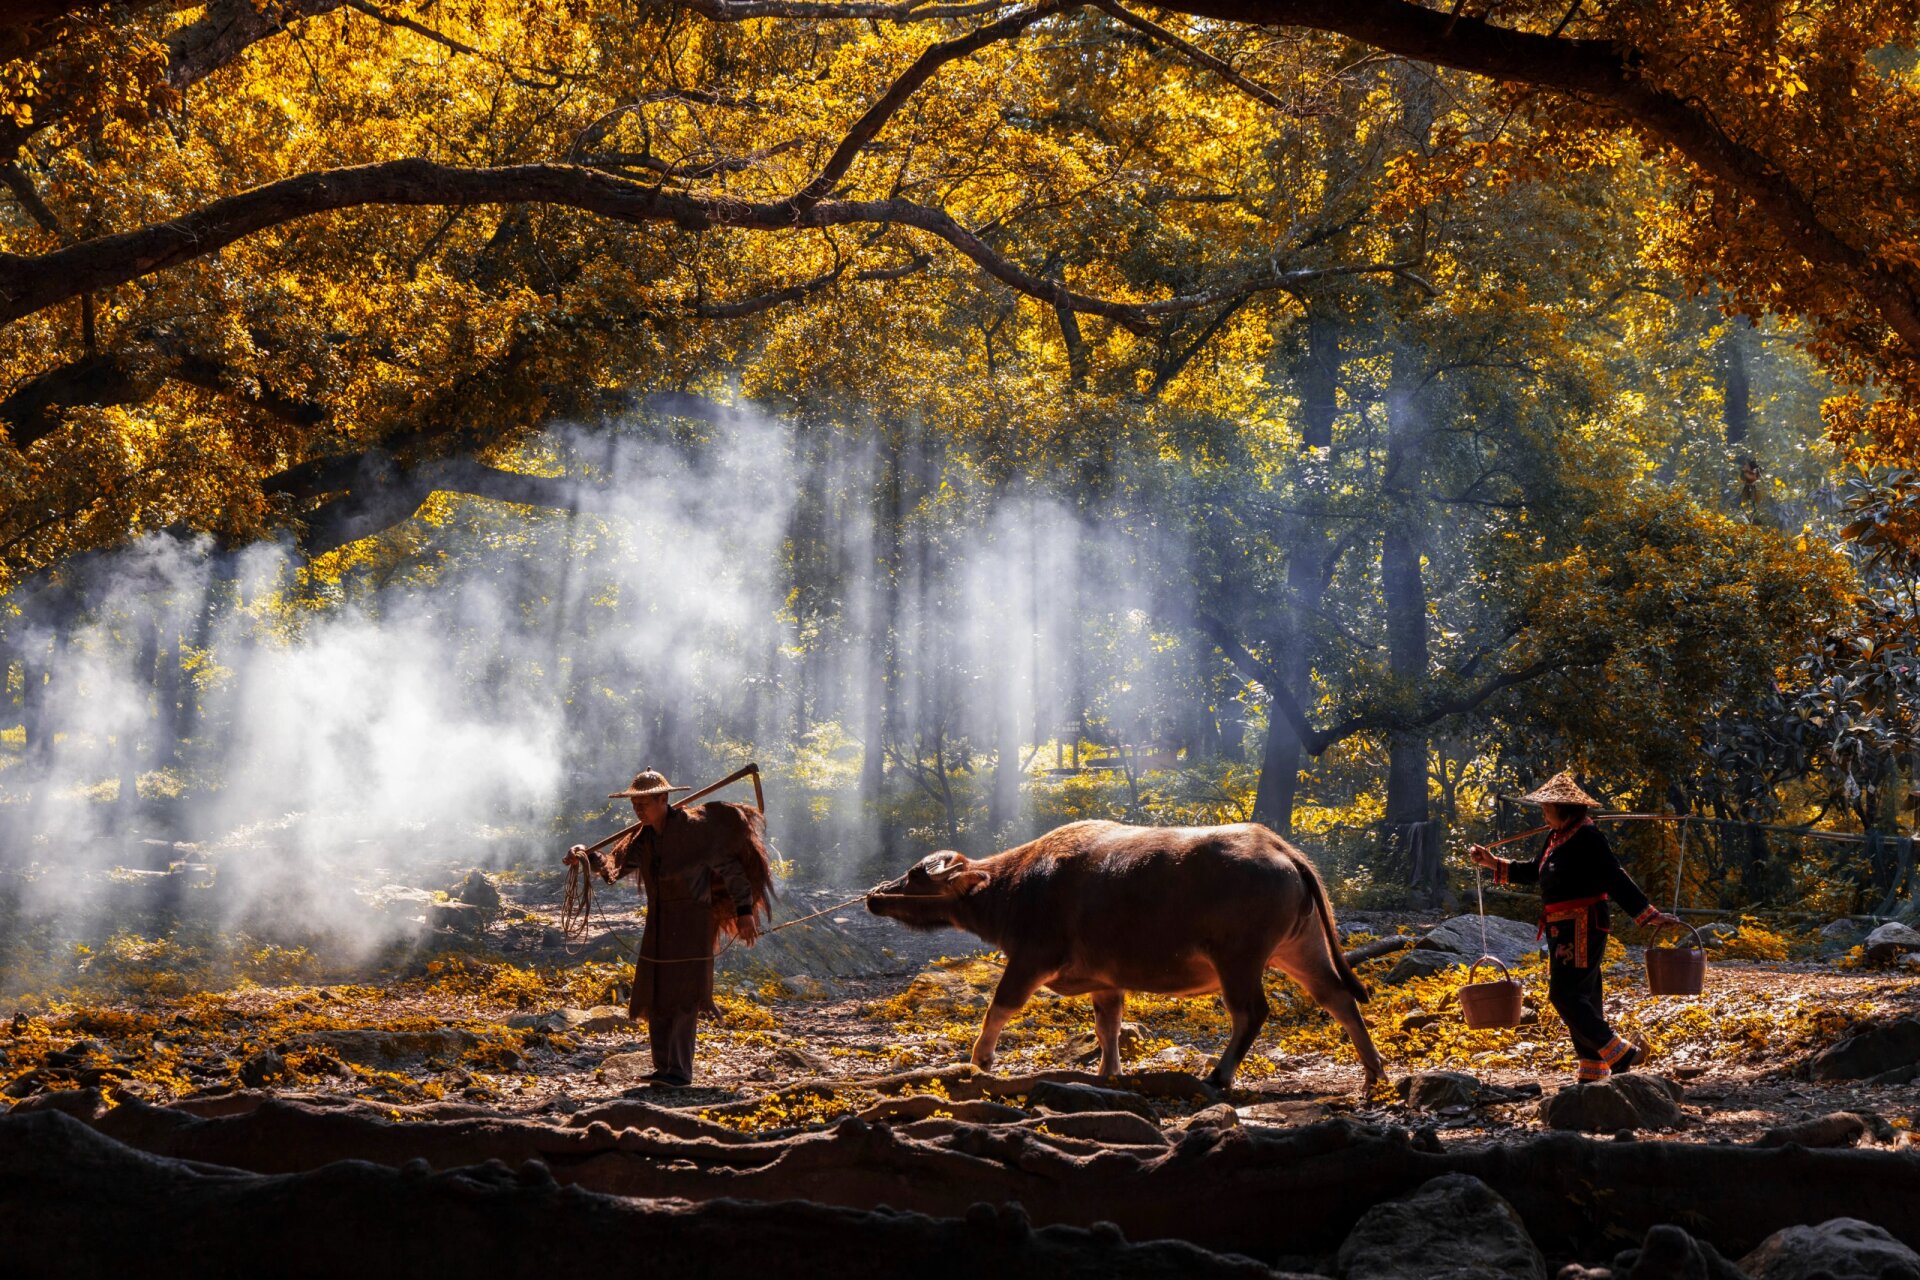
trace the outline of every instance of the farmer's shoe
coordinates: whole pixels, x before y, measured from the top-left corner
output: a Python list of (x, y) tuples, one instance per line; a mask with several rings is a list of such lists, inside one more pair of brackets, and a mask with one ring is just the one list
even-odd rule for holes
[(690, 1078), (665, 1071), (655, 1070), (640, 1078), (645, 1082), (669, 1087), (684, 1088), (691, 1084)]
[(1615, 1073), (1627, 1073), (1636, 1066), (1644, 1063), (1649, 1053), (1645, 1045), (1635, 1044), (1616, 1035), (1601, 1053), (1598, 1059)]

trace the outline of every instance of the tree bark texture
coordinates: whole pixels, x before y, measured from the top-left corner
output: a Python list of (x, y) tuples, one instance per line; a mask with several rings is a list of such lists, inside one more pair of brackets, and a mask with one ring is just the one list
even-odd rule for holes
[(1222, 1258), (1181, 1242), (1129, 1245), (1114, 1230), (1033, 1229), (1018, 1207), (996, 1208), (997, 1196), (966, 1210), (963, 1219), (939, 1221), (911, 1212), (841, 1208), (794, 1200), (783, 1203), (633, 1201), (568, 1185), (537, 1159), (433, 1172), (424, 1166), (345, 1162), (308, 1172), (271, 1176), (143, 1155), (56, 1111), (0, 1119), (0, 1254), (11, 1277), (71, 1280), (142, 1275), (333, 1277), (356, 1275), (484, 1276), (749, 1275), (765, 1280), (901, 1274), (904, 1267), (933, 1280), (995, 1277), (1250, 1280), (1274, 1274), (1245, 1258)]
[[(1006, 1126), (960, 1124), (923, 1140), (853, 1117), (827, 1130), (755, 1142), (667, 1137), (637, 1104), (625, 1104), (621, 1130), (602, 1120), (562, 1128), (525, 1118), (483, 1117), (393, 1123), (368, 1107), (327, 1107), (272, 1099), (245, 1114), (206, 1119), (128, 1101), (94, 1121), (101, 1134), (157, 1156), (275, 1175), (315, 1169), (353, 1159), (396, 1168), (418, 1159), (441, 1169), (500, 1159), (509, 1167), (539, 1159), (560, 1183), (623, 1196), (776, 1201), (799, 1198), (858, 1209), (882, 1204), (938, 1216), (964, 1216), (974, 1204), (1018, 1201), (1036, 1223), (1088, 1226), (1108, 1220), (1132, 1240), (1172, 1239), (1264, 1259), (1336, 1246), (1364, 1210), (1446, 1173), (1471, 1173), (1510, 1201), (1541, 1248), (1583, 1255), (1677, 1219), (1728, 1253), (1745, 1252), (1779, 1227), (1848, 1215), (1878, 1224), (1910, 1244), (1920, 1244), (1920, 1162), (1890, 1152), (1744, 1148), (1661, 1142), (1598, 1141), (1556, 1133), (1480, 1149), (1422, 1150), (1405, 1132), (1338, 1120), (1291, 1129), (1241, 1127), (1170, 1132), (1169, 1148), (1118, 1148)], [(58, 1166), (22, 1157), (45, 1117), (0, 1116), (0, 1161), (13, 1223), (32, 1217), (23, 1207), (50, 1197)], [(102, 1186), (94, 1196), (71, 1196), (91, 1212), (120, 1193)]]

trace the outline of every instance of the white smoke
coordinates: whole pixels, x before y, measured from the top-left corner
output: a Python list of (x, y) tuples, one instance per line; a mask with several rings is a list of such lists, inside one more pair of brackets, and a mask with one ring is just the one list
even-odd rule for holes
[[(207, 541), (155, 537), (74, 570), (66, 607), (26, 592), (6, 638), (28, 680), (53, 671), (39, 723), (55, 736), (0, 755), (0, 857), (35, 912), (83, 911), (52, 867), (160, 869), (182, 857), (215, 863), (221, 923), (257, 929), (263, 916), (372, 947), (383, 936), (352, 891), (389, 882), (428, 886), (450, 866), (554, 859), (570, 839), (617, 825), (605, 795), (647, 764), (697, 783), (735, 766), (747, 750), (774, 764), (824, 723), (857, 740), (874, 726), (880, 698), (898, 751), (987, 754), (1012, 742), (1029, 762), (1036, 743), (1077, 730), (1075, 707), (1102, 699), (1136, 731), (1165, 699), (1166, 660), (1147, 618), (1138, 549), (1127, 533), (1090, 528), (1066, 507), (1024, 487), (967, 494), (964, 511), (935, 511), (943, 477), (921, 475), (897, 546), (876, 517), (877, 446), (843, 431), (820, 436), (742, 410), (686, 446), (654, 433), (554, 432), (542, 458), (576, 485), (574, 514), (466, 501), (442, 527), (413, 528), (337, 585), (308, 579), (287, 547), (262, 545), (223, 559)], [(808, 853), (820, 858), (873, 856), (872, 816), (848, 793), (807, 802)], [(194, 682), (181, 696), (198, 713), (173, 759), (172, 700), (151, 673), (169, 666)], [(770, 796), (776, 844), (801, 820)], [(806, 558), (806, 599), (788, 565)]]

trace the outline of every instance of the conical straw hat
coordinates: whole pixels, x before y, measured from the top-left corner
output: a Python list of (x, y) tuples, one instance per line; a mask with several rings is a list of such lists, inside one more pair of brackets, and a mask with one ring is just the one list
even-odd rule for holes
[(628, 788), (619, 792), (609, 794), (609, 798), (642, 797), (668, 794), (672, 792), (689, 791), (694, 788), (671, 786), (664, 775), (654, 770), (644, 770), (636, 775)]
[(1577, 783), (1570, 771), (1562, 771), (1536, 790), (1519, 798), (1523, 803), (1580, 805), (1592, 808), (1599, 807), (1600, 802), (1583, 790)]

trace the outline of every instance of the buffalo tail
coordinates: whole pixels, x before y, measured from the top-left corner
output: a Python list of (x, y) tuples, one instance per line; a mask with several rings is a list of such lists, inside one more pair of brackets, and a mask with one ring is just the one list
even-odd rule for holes
[(1319, 873), (1312, 863), (1303, 857), (1294, 859), (1313, 893), (1332, 961), (1344, 984), (1357, 1002), (1364, 1003), (1370, 999), (1370, 992), (1354, 971), (1344, 955), (1335, 926), (1334, 914)]

